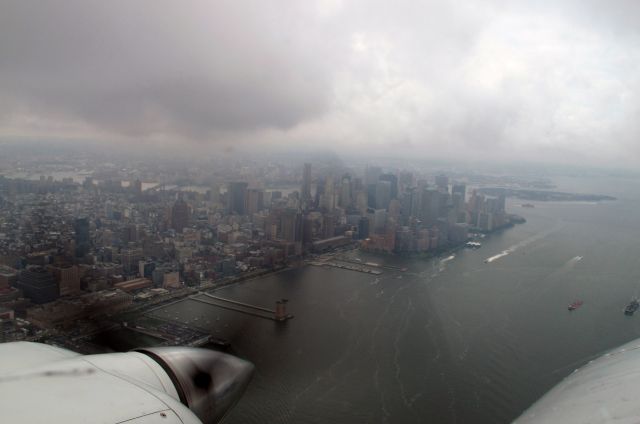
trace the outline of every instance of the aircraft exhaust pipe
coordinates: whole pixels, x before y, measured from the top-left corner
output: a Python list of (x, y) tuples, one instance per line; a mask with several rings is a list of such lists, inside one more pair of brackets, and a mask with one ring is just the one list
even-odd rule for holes
[(237, 402), (244, 392), (253, 374), (254, 366), (249, 362), (233, 356), (219, 352), (199, 348), (177, 347), (155, 347), (138, 349), (134, 351), (147, 355), (159, 364), (170, 377), (178, 393), (181, 402), (189, 408), (205, 424), (218, 423)]

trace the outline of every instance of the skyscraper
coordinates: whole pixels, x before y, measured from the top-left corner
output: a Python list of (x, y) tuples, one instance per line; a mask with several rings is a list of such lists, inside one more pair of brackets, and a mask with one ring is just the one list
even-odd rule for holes
[(171, 211), (171, 226), (174, 230), (178, 232), (182, 232), (184, 228), (189, 225), (189, 211), (187, 203), (183, 199), (181, 195), (180, 195), (174, 204)]
[(328, 176), (325, 181), (324, 188), (324, 193), (322, 199), (321, 206), (325, 209), (330, 212), (335, 208), (334, 187), (333, 176)]
[(137, 195), (141, 195), (143, 190), (143, 185), (140, 179), (136, 179), (131, 185), (131, 189), (133, 193)]
[(448, 177), (445, 175), (439, 175), (435, 177), (435, 183), (436, 187), (439, 191), (448, 192), (448, 183), (449, 185)]
[(340, 184), (339, 203), (340, 207), (345, 208), (349, 207), (352, 203), (351, 184), (351, 180), (350, 176), (346, 175), (342, 179), (341, 186)]
[(389, 205), (391, 198), (391, 184), (389, 181), (385, 181), (379, 180), (376, 186), (375, 197), (375, 201), (376, 209), (387, 209)]
[(379, 178), (382, 173), (382, 169), (380, 167), (374, 166), (368, 166), (365, 171), (365, 184), (368, 185), (377, 184)]
[(287, 241), (292, 242), (298, 242), (302, 240), (302, 215), (294, 209), (289, 208), (284, 211), (281, 216), (281, 226), (282, 238)]
[(390, 184), (390, 198), (395, 200), (398, 196), (398, 179), (396, 175), (388, 173), (389, 174), (384, 174), (380, 175), (379, 180), (380, 181), (388, 181)]
[(248, 189), (246, 193), (246, 206), (245, 210), (248, 215), (252, 215), (264, 209), (264, 191), (260, 189)]
[(308, 206), (311, 202), (312, 199), (311, 194), (311, 164), (305, 162), (303, 172), (303, 179), (301, 193), (301, 199), (303, 206)]
[(228, 182), (227, 199), (227, 208), (229, 213), (234, 214), (245, 215), (246, 190), (247, 192), (248, 183), (244, 182)]
[(76, 257), (84, 257), (88, 252), (90, 248), (90, 239), (89, 222), (88, 218), (77, 218), (74, 222), (75, 241), (76, 247), (75, 251)]
[(464, 202), (465, 199), (466, 193), (466, 185), (464, 184), (454, 184), (452, 187), (452, 195), (459, 194), (460, 194)]

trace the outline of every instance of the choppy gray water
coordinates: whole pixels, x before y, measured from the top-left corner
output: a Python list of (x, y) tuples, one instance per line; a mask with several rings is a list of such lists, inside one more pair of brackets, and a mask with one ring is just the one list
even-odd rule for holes
[[(227, 419), (226, 423), (425, 423), (509, 422), (563, 377), (599, 353), (640, 336), (640, 317), (625, 317), (621, 311), (632, 296), (640, 294), (640, 220), (637, 182), (616, 180), (581, 183), (567, 179), (565, 189), (618, 196), (619, 201), (603, 203), (536, 203), (536, 209), (519, 208), (519, 202), (510, 202), (510, 210), (527, 217), (527, 223), (486, 238), (481, 249), (457, 251), (454, 256), (428, 260), (383, 258), (354, 253), (358, 257), (409, 267), (407, 273), (388, 271), (378, 277), (351, 271), (310, 267), (283, 272), (220, 290), (216, 295), (268, 307), (278, 298), (288, 298), (295, 318), (284, 325), (189, 301), (157, 311), (160, 316), (198, 325), (231, 340), (235, 353), (256, 363), (257, 373), (245, 396)], [(580, 298), (585, 304), (575, 312), (567, 312), (567, 303)], [(488, 264), (483, 260), (507, 252)]]

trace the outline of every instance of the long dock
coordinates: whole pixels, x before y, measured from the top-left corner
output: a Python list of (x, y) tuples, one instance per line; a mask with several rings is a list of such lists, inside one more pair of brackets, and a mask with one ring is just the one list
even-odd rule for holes
[(241, 302), (236, 301), (215, 296), (205, 292), (200, 292), (199, 294), (206, 296), (213, 299), (245, 307), (253, 309), (271, 313), (271, 314), (275, 314), (275, 310), (273, 310)]
[(262, 314), (256, 311), (255, 312), (250, 310), (243, 309), (230, 305), (226, 305), (222, 302), (218, 301), (219, 302), (214, 302), (200, 298), (196, 296), (189, 297), (190, 300), (192, 300), (214, 306), (238, 312), (257, 317), (270, 320), (277, 321), (275, 317), (271, 315)]
[(334, 260), (348, 263), (363, 266), (378, 268), (386, 269), (390, 270), (401, 271), (403, 272), (407, 270), (406, 268), (392, 265), (385, 264), (381, 264), (369, 262), (363, 262), (355, 261), (350, 259), (342, 258), (335, 258)]
[[(353, 271), (371, 274), (375, 275), (379, 275), (383, 273), (381, 270), (369, 268), (361, 264), (354, 265), (347, 262), (339, 260), (329, 261), (324, 262), (314, 261), (308, 263), (311, 265), (323, 267), (331, 267)], [(345, 262), (347, 263), (340, 263), (337, 261)]]

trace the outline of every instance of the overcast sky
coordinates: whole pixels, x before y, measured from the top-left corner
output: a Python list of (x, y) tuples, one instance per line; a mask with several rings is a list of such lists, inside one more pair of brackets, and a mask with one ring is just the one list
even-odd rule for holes
[(19, 138), (97, 140), (107, 143), (143, 143), (189, 147), (270, 146), (315, 147), (440, 157), (488, 157), (550, 160), (555, 161), (638, 164), (640, 160), (640, 0), (428, 1), (389, 0), (255, 1), (229, 0), (0, 0), (0, 141)]

